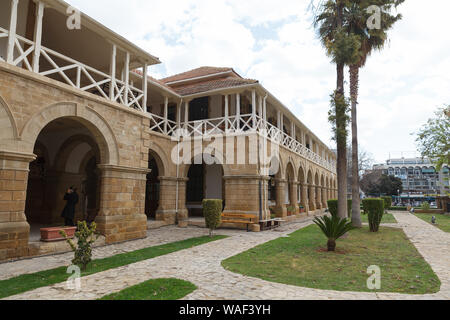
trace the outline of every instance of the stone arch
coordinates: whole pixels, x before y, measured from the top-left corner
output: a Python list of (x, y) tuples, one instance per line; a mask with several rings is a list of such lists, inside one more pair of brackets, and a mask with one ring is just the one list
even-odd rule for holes
[(8, 144), (15, 140), (19, 138), (19, 134), (16, 122), (14, 118), (11, 110), (5, 100), (0, 96), (0, 128), (2, 128), (2, 132), (0, 136), (1, 141), (0, 143), (0, 147), (8, 147)]
[(51, 105), (38, 112), (31, 117), (25, 125), (21, 133), (21, 140), (25, 149), (32, 153), (35, 142), (41, 131), (51, 122), (57, 119), (70, 118), (79, 122), (87, 128), (95, 138), (100, 150), (102, 164), (119, 165), (119, 159), (118, 144), (112, 129), (105, 119), (99, 114), (91, 108), (81, 106), (73, 102), (64, 102)]
[(314, 177), (314, 182), (315, 186), (319, 186), (320, 185), (319, 174), (318, 172), (315, 172)]
[(86, 167), (89, 161), (94, 157), (98, 155), (95, 150), (92, 149), (84, 155), (83, 159), (80, 163), (78, 170), (79, 173), (81, 173)]
[(298, 175), (298, 179), (297, 179), (300, 184), (304, 184), (306, 183), (306, 179), (305, 170), (304, 170), (302, 165), (299, 166)]
[(309, 184), (313, 184), (314, 182), (313, 177), (313, 173), (311, 169), (308, 170), (307, 179), (307, 183)]
[(153, 144), (152, 146), (148, 148), (148, 152), (149, 156), (151, 155), (155, 160), (157, 164), (160, 176), (164, 176), (169, 174), (169, 167), (168, 169), (169, 160), (166, 154), (162, 148), (158, 145), (157, 144)]
[(292, 177), (292, 181), (297, 181), (297, 175), (295, 170), (295, 166), (294, 166), (292, 161), (289, 161), (286, 166), (284, 178), (285, 176), (285, 179), (288, 179), (289, 173)]
[(100, 155), (100, 151), (97, 144), (88, 135), (80, 134), (72, 136), (65, 141), (59, 149), (58, 153), (56, 154), (55, 159), (59, 160), (54, 163), (55, 170), (59, 171), (63, 171), (66, 167), (68, 159), (76, 146), (80, 144), (85, 143), (89, 145), (93, 151)]
[[(184, 159), (184, 161), (188, 160), (187, 161), (180, 165), (181, 178), (187, 178), (191, 165), (196, 164), (200, 164), (200, 160), (199, 158), (201, 155), (201, 163), (205, 163), (204, 159), (204, 155), (209, 153), (201, 152), (194, 152), (194, 155), (191, 155), (191, 159)], [(228, 176), (231, 175), (231, 170), (230, 166), (224, 163), (219, 159), (225, 159), (224, 155), (218, 151), (216, 150), (214, 151), (217, 153), (217, 157), (213, 156), (212, 156), (215, 160), (214, 164), (221, 165), (223, 169), (224, 176)]]

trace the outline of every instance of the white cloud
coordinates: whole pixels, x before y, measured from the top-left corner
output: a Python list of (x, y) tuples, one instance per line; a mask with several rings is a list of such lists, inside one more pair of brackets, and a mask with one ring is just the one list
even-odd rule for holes
[[(155, 1), (141, 0), (68, 0), (75, 6), (161, 59), (164, 65), (154, 69), (154, 76), (161, 77), (185, 71), (202, 65), (232, 66), (243, 76), (257, 79), (286, 105), (320, 138), (326, 143), (331, 143), (331, 130), (327, 120), (329, 97), (335, 86), (335, 68), (326, 56), (311, 27), (310, 16), (306, 11), (309, 1), (286, 0), (282, 2), (270, 0), (230, 0), (224, 1), (188, 0)], [(359, 117), (359, 135), (361, 145), (375, 156), (377, 161), (384, 161), (391, 152), (415, 150), (414, 138), (411, 134), (419, 129), (439, 106), (450, 103), (450, 56), (450, 43), (446, 34), (450, 4), (447, 0), (435, 0), (432, 5), (424, 5), (423, 1), (407, 0), (399, 10), (405, 16), (390, 33), (390, 44), (380, 53), (374, 53), (369, 59), (365, 68), (361, 70)], [(269, 30), (272, 36), (268, 38), (261, 30)]]

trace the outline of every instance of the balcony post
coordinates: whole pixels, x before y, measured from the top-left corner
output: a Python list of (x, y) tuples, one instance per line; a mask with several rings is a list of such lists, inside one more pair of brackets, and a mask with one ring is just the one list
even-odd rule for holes
[(280, 129), (281, 127), (281, 111), (278, 110), (277, 113), (277, 128)]
[(254, 88), (252, 91), (252, 129), (255, 130), (256, 128), (256, 91)]
[(115, 44), (113, 44), (112, 47), (111, 55), (110, 70), (111, 82), (110, 86), (110, 90), (109, 94), (110, 96), (110, 100), (114, 101), (115, 99), (116, 76), (116, 64), (117, 48)]
[(263, 112), (264, 126), (266, 126), (267, 118), (267, 93), (263, 100)]
[(12, 64), (14, 60), (14, 51), (16, 35), (17, 21), (17, 16), (18, 0), (11, 0), (11, 13), (10, 17), (9, 34), (8, 40), (7, 55), (7, 60), (6, 58), (7, 63)]
[[(260, 122), (263, 118), (263, 98), (260, 94), (259, 96), (259, 112)], [(260, 128), (262, 128), (262, 123), (261, 121)]]
[(291, 127), (291, 135), (294, 140), (296, 140), (296, 133), (295, 124), (292, 120)]
[(128, 101), (129, 83), (129, 70), (130, 56), (129, 52), (126, 52), (125, 58), (124, 73), (124, 81), (125, 85), (124, 94), (124, 102), (127, 107), (128, 105)]
[(183, 101), (181, 99), (180, 101), (177, 105), (177, 113), (176, 117), (177, 127), (178, 130), (181, 129), (181, 110)]
[(167, 134), (168, 130), (168, 100), (169, 100), (167, 96), (165, 97), (164, 98), (164, 133)]
[(42, 36), (42, 26), (44, 10), (44, 3), (43, 3), (39, 1), (36, 8), (36, 12), (35, 29), (34, 37), (35, 47), (33, 59), (33, 70), (35, 73), (39, 73), (39, 64), (41, 48)]
[(144, 112), (146, 113), (148, 112), (147, 105), (148, 84), (148, 65), (149, 64), (145, 63), (143, 69), (143, 82), (142, 87), (143, 85), (143, 92), (142, 107)]
[(229, 97), (227, 93), (224, 97), (225, 104), (224, 108), (225, 108), (224, 112), (225, 124), (225, 133), (228, 133), (229, 127)]
[(241, 121), (240, 110), (240, 95), (238, 92), (236, 95), (236, 130), (239, 131), (240, 131), (241, 126), (240, 119)]
[(185, 115), (184, 113), (185, 119), (185, 124), (184, 124), (186, 132), (188, 130), (189, 114), (189, 101), (185, 101)]

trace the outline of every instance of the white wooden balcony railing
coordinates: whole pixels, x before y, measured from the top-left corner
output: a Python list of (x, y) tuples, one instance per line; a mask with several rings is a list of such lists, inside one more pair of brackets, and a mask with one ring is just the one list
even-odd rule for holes
[(290, 136), (260, 117), (249, 114), (238, 116), (234, 116), (185, 122), (181, 123), (179, 128), (176, 122), (165, 119), (157, 115), (151, 114), (150, 128), (153, 131), (175, 137), (179, 135), (184, 138), (189, 138), (215, 136), (235, 134), (242, 134), (250, 132), (257, 132), (271, 141), (277, 143), (295, 153), (315, 163), (332, 171), (336, 170), (335, 164), (323, 158)]
[[(134, 87), (130, 84), (126, 85), (124, 81), (117, 79), (112, 80), (112, 76), (82, 63), (48, 48), (41, 46), (37, 55), (48, 64), (49, 68), (36, 72), (41, 75), (51, 77), (58, 77), (58, 80), (80, 90), (93, 93), (100, 96), (113, 101), (138, 110), (144, 111), (143, 105), (144, 91)], [(10, 64), (20, 66), (29, 71), (36, 71), (31, 62), (36, 50), (36, 46), (34, 42), (16, 34), (14, 40), (14, 55)], [(0, 27), (0, 38), (7, 38), (10, 32)], [(1, 62), (6, 60), (0, 57)]]

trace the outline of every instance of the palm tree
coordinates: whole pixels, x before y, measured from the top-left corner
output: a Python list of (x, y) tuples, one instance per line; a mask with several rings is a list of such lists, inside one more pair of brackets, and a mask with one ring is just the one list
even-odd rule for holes
[(336, 64), (337, 80), (337, 87), (332, 97), (332, 102), (333, 108), (330, 120), (334, 122), (335, 138), (337, 146), (337, 167), (338, 189), (338, 213), (339, 217), (343, 218), (347, 217), (347, 127), (348, 119), (344, 88), (344, 68), (346, 64), (354, 63), (356, 51), (356, 47), (359, 46), (355, 37), (348, 36), (343, 30), (344, 20), (344, 8), (346, 7), (348, 0), (328, 0), (320, 3), (318, 11), (314, 18), (314, 25), (318, 32), (318, 35), (323, 45), (326, 49), (328, 54)]
[[(369, 55), (375, 50), (382, 50), (387, 41), (387, 31), (392, 28), (395, 23), (403, 17), (399, 14), (395, 15), (391, 15), (391, 10), (398, 7), (404, 0), (354, 0), (346, 5), (344, 12), (344, 27), (347, 33), (357, 35), (360, 41), (359, 58), (355, 63), (350, 64), (349, 68), (350, 78), (351, 111), (352, 131), (352, 163), (357, 165), (352, 165), (352, 222), (355, 227), (362, 227), (360, 212), (360, 198), (359, 169), (357, 164), (359, 163), (358, 150), (357, 119), (358, 92), (359, 86), (359, 71), (365, 64)], [(372, 5), (378, 5), (381, 9), (381, 29), (369, 29), (367, 23), (370, 14), (367, 12), (367, 8)]]
[(336, 241), (351, 230), (355, 229), (350, 222), (347, 221), (347, 219), (342, 219), (336, 216), (332, 216), (331, 218), (327, 216), (322, 216), (324, 217), (315, 218), (314, 223), (321, 229), (324, 234), (328, 239), (327, 246), (327, 250), (330, 252), (335, 251), (336, 247)]

